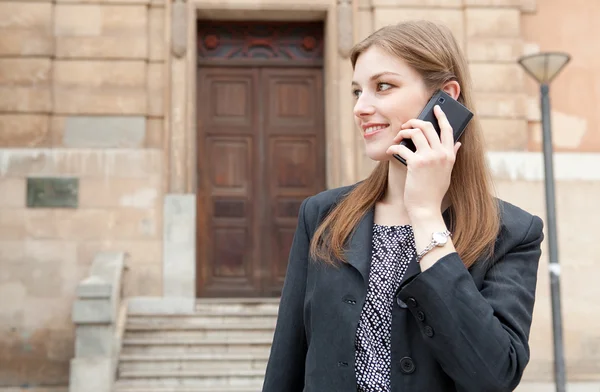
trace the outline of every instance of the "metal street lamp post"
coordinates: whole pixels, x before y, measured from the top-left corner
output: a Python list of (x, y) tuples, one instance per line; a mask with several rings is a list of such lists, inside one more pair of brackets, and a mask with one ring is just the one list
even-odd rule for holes
[(543, 143), (543, 150), (545, 177), (545, 186), (547, 221), (546, 225), (548, 234), (549, 262), (554, 350), (554, 364), (556, 392), (566, 392), (566, 386), (561, 308), (560, 293), (560, 266), (558, 260), (558, 251), (555, 204), (555, 191), (553, 165), (553, 153), (550, 114), (549, 84), (571, 59), (567, 53), (553, 52), (535, 54), (521, 57), (518, 62), (525, 70), (531, 76), (540, 84)]

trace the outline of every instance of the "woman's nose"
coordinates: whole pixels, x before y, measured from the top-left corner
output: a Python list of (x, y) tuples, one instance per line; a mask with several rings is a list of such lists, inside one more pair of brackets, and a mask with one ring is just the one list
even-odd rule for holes
[(358, 117), (363, 117), (371, 115), (375, 112), (375, 110), (374, 106), (370, 103), (368, 101), (365, 97), (361, 96), (357, 101), (354, 107), (354, 115)]

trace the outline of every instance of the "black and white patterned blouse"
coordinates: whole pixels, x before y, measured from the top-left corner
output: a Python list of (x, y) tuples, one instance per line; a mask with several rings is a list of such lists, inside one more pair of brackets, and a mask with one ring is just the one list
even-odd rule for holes
[(367, 294), (358, 325), (355, 343), (356, 348), (355, 369), (357, 381), (357, 392), (389, 392), (391, 388), (390, 384), (391, 374), (391, 328), (392, 318), (391, 314), (394, 301), (394, 295), (411, 259), (416, 253), (412, 226), (383, 226), (375, 224), (373, 228), (372, 257)]

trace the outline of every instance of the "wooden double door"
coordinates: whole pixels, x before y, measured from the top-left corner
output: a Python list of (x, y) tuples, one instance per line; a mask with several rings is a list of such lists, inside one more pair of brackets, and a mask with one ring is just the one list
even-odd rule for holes
[(322, 68), (267, 67), (263, 66), (227, 67), (206, 66), (198, 68), (198, 211), (197, 234), (197, 295), (203, 297), (247, 297), (280, 295), (287, 266), (289, 252), (296, 227), (298, 210), (303, 199), (325, 188), (325, 148)]

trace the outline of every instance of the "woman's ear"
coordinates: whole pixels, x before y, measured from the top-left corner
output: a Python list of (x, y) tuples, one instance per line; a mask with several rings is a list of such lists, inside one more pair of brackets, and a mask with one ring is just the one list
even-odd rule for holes
[(457, 100), (460, 94), (461, 90), (459, 83), (457, 81), (453, 80), (448, 82), (443, 86), (442, 90), (452, 97), (456, 100)]

